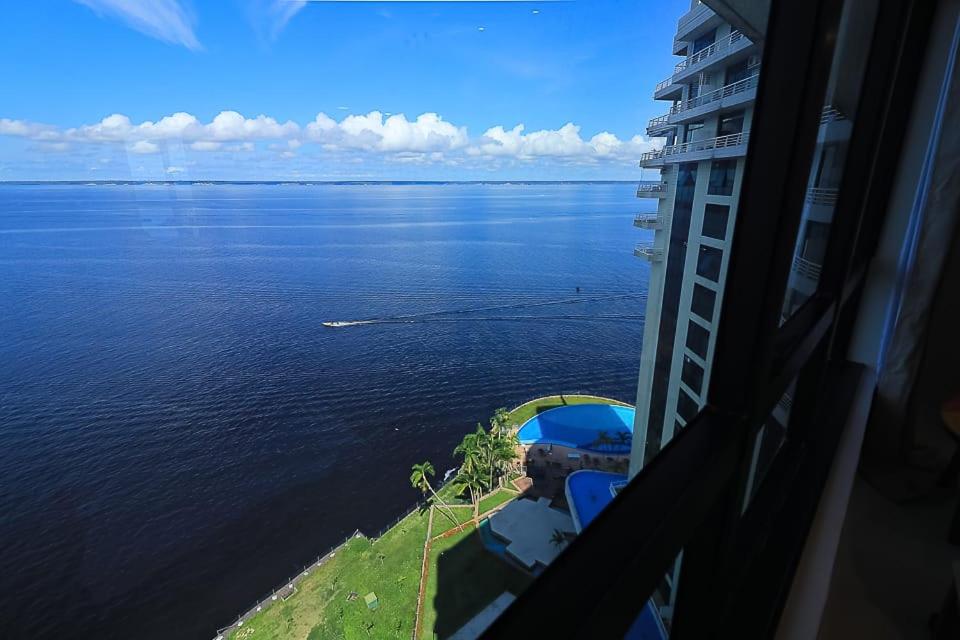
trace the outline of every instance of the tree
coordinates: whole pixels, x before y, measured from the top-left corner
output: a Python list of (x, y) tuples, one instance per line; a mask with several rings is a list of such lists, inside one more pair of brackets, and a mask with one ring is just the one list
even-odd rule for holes
[(435, 471), (433, 465), (428, 461), (413, 465), (410, 480), (413, 487), (419, 489), (424, 495), (429, 491), (437, 502), (447, 511), (442, 510), (455, 526), (457, 522), (450, 509), (434, 490), (428, 478), (435, 475)]
[(510, 412), (505, 408), (497, 408), (490, 420), (491, 434), (498, 438), (505, 435), (509, 432), (511, 419), (510, 416)]
[(597, 432), (597, 436), (593, 444), (599, 449), (603, 449), (603, 447), (611, 445), (614, 442), (607, 431), (603, 430)]
[(626, 431), (618, 431), (616, 434), (617, 440), (617, 444), (625, 447), (629, 447), (632, 442), (632, 434)]
[(471, 503), (475, 505), (478, 503), (479, 497), (483, 489), (484, 476), (471, 467), (462, 466), (452, 483), (458, 496), (463, 494), (464, 492), (469, 491)]
[(554, 529), (550, 540), (553, 545), (560, 548), (566, 545), (568, 540), (565, 533), (559, 529)]

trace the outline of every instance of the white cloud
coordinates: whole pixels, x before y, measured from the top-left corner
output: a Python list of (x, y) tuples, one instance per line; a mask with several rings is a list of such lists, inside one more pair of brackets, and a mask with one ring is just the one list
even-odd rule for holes
[(130, 146), (130, 151), (139, 154), (151, 154), (159, 151), (159, 146), (155, 143), (143, 140), (138, 140)]
[(120, 20), (132, 28), (146, 35), (171, 44), (181, 45), (192, 50), (200, 50), (202, 47), (194, 32), (194, 18), (191, 12), (185, 9), (178, 0), (74, 0), (78, 3), (88, 7), (101, 16), (106, 15)]
[(640, 136), (635, 136), (628, 141), (622, 141), (609, 132), (598, 133), (588, 140), (584, 140), (580, 135), (580, 128), (570, 122), (555, 130), (542, 130), (524, 134), (525, 125), (519, 124), (507, 132), (502, 126), (492, 127), (485, 132), (479, 143), (469, 149), (469, 153), (473, 155), (492, 156), (505, 156), (526, 160), (542, 157), (577, 158), (586, 158), (597, 160), (602, 158), (619, 159), (628, 159), (654, 148), (654, 143)]
[(267, 7), (267, 17), (271, 21), (270, 30), (271, 38), (276, 38), (292, 18), (306, 6), (307, 2), (304, 0), (272, 0)]
[(185, 172), (185, 168), (180, 166), (169, 166), (165, 169), (167, 174), (176, 174)]
[(523, 123), (508, 129), (500, 125), (489, 128), (480, 137), (471, 137), (466, 127), (456, 125), (429, 111), (411, 120), (401, 113), (387, 117), (379, 111), (346, 116), (338, 121), (322, 112), (303, 127), (292, 121), (283, 122), (265, 115), (248, 118), (235, 111), (222, 111), (206, 124), (190, 113), (178, 112), (153, 121), (133, 122), (124, 114), (112, 114), (95, 123), (65, 129), (22, 120), (0, 119), (0, 135), (26, 138), (45, 145), (118, 145), (135, 154), (156, 154), (168, 143), (180, 144), (196, 152), (254, 152), (260, 142), (283, 158), (290, 158), (305, 145), (347, 160), (348, 156), (371, 155), (402, 163), (435, 164), (459, 163), (467, 159), (530, 162), (540, 159), (564, 164), (635, 163), (643, 152), (655, 148), (656, 143), (639, 135), (623, 140), (606, 130), (584, 139), (579, 126), (569, 122), (558, 128), (526, 132)]

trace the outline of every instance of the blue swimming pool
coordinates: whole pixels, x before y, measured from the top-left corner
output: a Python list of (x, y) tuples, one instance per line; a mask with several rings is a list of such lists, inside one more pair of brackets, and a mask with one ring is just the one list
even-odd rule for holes
[[(537, 444), (551, 444), (602, 453), (617, 454), (630, 453), (635, 410), (631, 407), (603, 404), (578, 404), (559, 407), (545, 411), (531, 418), (520, 427), (518, 434), (521, 443), (526, 445)], [(605, 433), (609, 439), (605, 442), (601, 442), (601, 432)]]
[(591, 470), (580, 470), (567, 476), (565, 489), (569, 506), (578, 530), (588, 525), (612, 500), (614, 495), (610, 485), (617, 486), (626, 482), (627, 476), (620, 474)]

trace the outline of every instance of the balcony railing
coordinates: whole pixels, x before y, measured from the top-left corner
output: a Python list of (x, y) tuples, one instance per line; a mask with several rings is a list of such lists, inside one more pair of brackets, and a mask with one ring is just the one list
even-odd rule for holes
[(688, 57), (675, 66), (674, 75), (715, 55), (722, 53), (731, 46), (745, 37), (740, 31), (733, 31), (729, 35)]
[(716, 101), (745, 92), (756, 87), (758, 83), (759, 71), (748, 77), (720, 88), (676, 104), (671, 107), (669, 115), (674, 115)]
[(815, 205), (835, 205), (838, 194), (838, 189), (834, 188), (811, 188), (807, 190), (806, 199), (807, 203)]
[(661, 149), (647, 152), (641, 155), (641, 165), (645, 162), (656, 160), (671, 156), (692, 152), (738, 146), (746, 143), (750, 132), (741, 132), (739, 133), (666, 146)]
[(836, 108), (831, 105), (827, 105), (823, 107), (821, 117), (821, 124), (825, 124), (833, 121), (845, 119), (845, 115)]
[(638, 186), (637, 193), (637, 197), (662, 197), (665, 195), (667, 187), (666, 183), (660, 182), (662, 183), (648, 184), (642, 184)]
[(645, 243), (635, 246), (634, 255), (645, 259), (651, 262), (658, 262), (662, 260), (663, 256), (663, 249), (650, 243)]
[(670, 113), (657, 117), (653, 118), (648, 122), (647, 129), (648, 131), (669, 123), (669, 119)]
[(690, 22), (701, 17), (712, 9), (701, 3), (698, 3), (696, 7), (695, 7), (679, 18), (678, 23), (678, 32), (683, 30)]
[(666, 228), (669, 219), (665, 216), (660, 214), (638, 214), (634, 221), (634, 226), (639, 228), (656, 230)]
[(795, 254), (793, 262), (793, 267), (792, 271), (806, 278), (813, 280), (819, 280), (821, 271), (821, 265)]
[(673, 84), (673, 80), (672, 76), (660, 82), (655, 86), (654, 94), (655, 94)]

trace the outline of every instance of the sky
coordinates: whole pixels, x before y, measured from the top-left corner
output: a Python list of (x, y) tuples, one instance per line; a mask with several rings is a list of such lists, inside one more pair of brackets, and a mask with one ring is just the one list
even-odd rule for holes
[(0, 77), (4, 78), (0, 109), (0, 180), (283, 180), (426, 180), (641, 179), (638, 156), (661, 142), (645, 137), (645, 122), (668, 109), (651, 98), (654, 85), (668, 75), (677, 60), (669, 53), (677, 19), (689, 8), (688, 0), (469, 1), (409, 2), (254, 0), (46, 0), (5, 4), (0, 33)]

